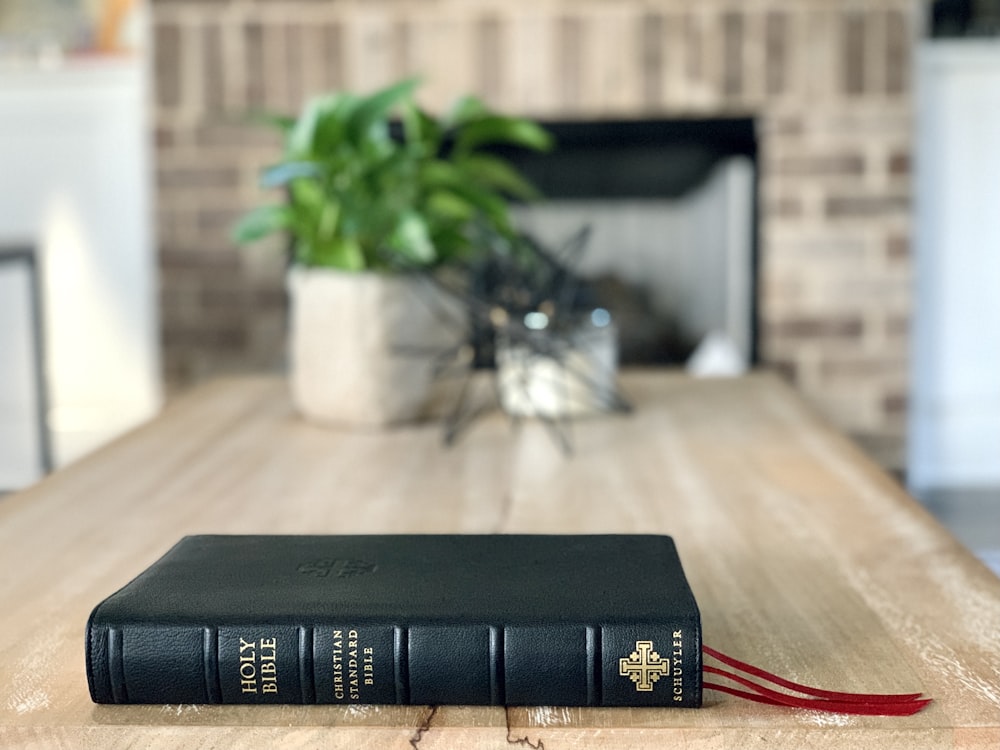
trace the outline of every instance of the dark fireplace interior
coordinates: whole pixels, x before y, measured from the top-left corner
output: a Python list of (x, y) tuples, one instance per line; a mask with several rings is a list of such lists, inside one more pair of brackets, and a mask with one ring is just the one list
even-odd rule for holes
[(584, 227), (591, 229), (576, 271), (593, 285), (599, 304), (611, 311), (619, 327), (620, 361), (624, 364), (672, 364), (683, 363), (706, 334), (723, 334), (749, 365), (758, 360), (757, 232), (757, 140), (751, 119), (674, 120), (546, 122), (558, 146), (546, 155), (520, 151), (504, 152), (541, 190), (546, 200), (517, 208), (518, 224), (546, 247), (558, 246)]

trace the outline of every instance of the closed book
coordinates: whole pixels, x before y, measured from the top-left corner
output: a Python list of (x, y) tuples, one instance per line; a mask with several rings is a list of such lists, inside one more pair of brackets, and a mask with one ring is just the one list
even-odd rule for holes
[(671, 538), (653, 535), (463, 535), (233, 536), (186, 536), (162, 558), (95, 608), (87, 625), (87, 671), (91, 697), (97, 703), (206, 703), (435, 704), (698, 707), (702, 698), (702, 650), (699, 612)]

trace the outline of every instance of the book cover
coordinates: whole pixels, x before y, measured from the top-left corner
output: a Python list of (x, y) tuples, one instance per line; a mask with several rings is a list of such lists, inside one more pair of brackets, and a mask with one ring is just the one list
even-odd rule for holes
[(652, 535), (389, 535), (367, 536), (218, 536), (187, 536), (157, 562), (94, 609), (87, 626), (87, 671), (91, 697), (97, 703), (330, 703), (700, 707), (702, 696), (702, 650), (699, 612), (671, 538)]

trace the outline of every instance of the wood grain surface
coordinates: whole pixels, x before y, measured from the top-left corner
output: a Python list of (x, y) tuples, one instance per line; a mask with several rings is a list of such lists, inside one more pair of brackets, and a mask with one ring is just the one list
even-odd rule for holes
[[(157, 420), (28, 490), (0, 500), (0, 747), (286, 748), (662, 748), (1000, 748), (1000, 581), (850, 443), (826, 426), (779, 379), (763, 374), (732, 380), (695, 381), (667, 370), (624, 375), (623, 388), (636, 406), (634, 414), (579, 420), (570, 428), (576, 455), (566, 458), (542, 423), (514, 425), (498, 413), (477, 421), (452, 449), (443, 447), (440, 425), (429, 424), (385, 431), (356, 432), (312, 426), (293, 414), (282, 379), (266, 377), (217, 381), (179, 398)], [(84, 660), (84, 626), (91, 608), (159, 557), (182, 535), (196, 533), (363, 533), (372, 532), (639, 532), (673, 534), (702, 612), (705, 640), (711, 646), (799, 681), (847, 691), (924, 691), (936, 700), (927, 710), (910, 718), (855, 717), (762, 706), (708, 691), (700, 710), (644, 709), (280, 706), (96, 706), (88, 698)]]

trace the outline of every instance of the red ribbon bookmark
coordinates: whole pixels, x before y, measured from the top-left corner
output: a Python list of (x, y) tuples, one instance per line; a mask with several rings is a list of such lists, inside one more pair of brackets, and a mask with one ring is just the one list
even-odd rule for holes
[[(852, 693), (824, 690), (791, 681), (726, 655), (707, 646), (703, 646), (704, 655), (713, 658), (736, 671), (730, 671), (707, 664), (703, 665), (703, 673), (717, 675), (750, 689), (750, 692), (729, 686), (705, 682), (702, 687), (745, 699), (770, 705), (779, 705), (838, 713), (866, 715), (907, 716), (918, 712), (932, 701), (920, 693), (898, 694), (878, 694)], [(758, 684), (745, 675), (751, 676), (793, 692), (812, 697), (803, 697), (786, 693)]]

